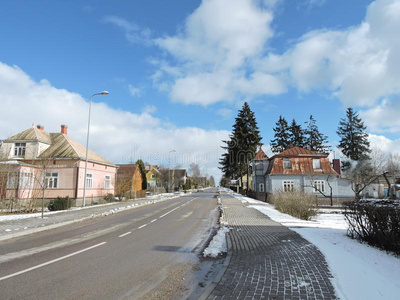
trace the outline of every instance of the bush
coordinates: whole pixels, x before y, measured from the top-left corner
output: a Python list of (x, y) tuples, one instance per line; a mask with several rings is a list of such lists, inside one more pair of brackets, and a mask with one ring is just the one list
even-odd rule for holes
[(115, 198), (113, 194), (110, 193), (106, 195), (106, 197), (105, 195), (103, 199), (108, 203), (116, 201), (115, 200)]
[(370, 202), (361, 202), (350, 202), (344, 203), (345, 213), (346, 220), (349, 226), (348, 231), (348, 236), (364, 241), (373, 246), (400, 254), (400, 206), (392, 201)]
[(70, 204), (71, 205), (69, 197), (68, 196), (66, 197), (58, 197), (55, 199), (51, 200), (49, 204), (48, 205), (48, 209), (51, 211), (65, 210), (70, 208)]
[(271, 198), (272, 203), (276, 209), (283, 213), (285, 213), (304, 220), (308, 220), (317, 214), (317, 211), (313, 208), (316, 201), (315, 196), (309, 194), (302, 191), (295, 191), (285, 192), (281, 190), (276, 190), (273, 194)]

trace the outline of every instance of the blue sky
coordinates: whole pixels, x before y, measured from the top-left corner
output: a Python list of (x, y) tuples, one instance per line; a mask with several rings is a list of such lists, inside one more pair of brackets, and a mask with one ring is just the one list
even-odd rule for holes
[[(91, 146), (95, 151), (117, 163), (127, 161), (126, 153), (134, 152), (152, 163), (165, 163), (172, 159), (168, 153), (173, 149), (177, 151), (176, 163), (186, 166), (192, 160), (204, 164), (204, 172), (218, 176), (217, 163), (220, 140), (231, 131), (237, 111), (247, 100), (255, 114), (266, 146), (273, 137), (272, 128), (281, 114), (290, 121), (294, 118), (299, 123), (305, 122), (312, 113), (317, 124), (334, 146), (338, 140), (336, 131), (339, 120), (344, 114), (346, 107), (351, 106), (360, 112), (368, 127), (372, 143), (387, 152), (400, 144), (399, 98), (400, 78), (399, 32), (400, 4), (398, 0), (303, 0), (287, 0), (121, 1), (22, 1), (3, 1), (0, 5), (0, 88), (7, 93), (0, 96), (3, 112), (7, 115), (0, 123), (0, 139), (42, 122), (46, 130), (57, 131), (61, 123), (69, 124), (69, 134), (84, 143), (87, 100), (94, 93), (108, 89), (110, 95), (94, 97), (93, 134)], [(158, 154), (148, 152), (157, 148)]]

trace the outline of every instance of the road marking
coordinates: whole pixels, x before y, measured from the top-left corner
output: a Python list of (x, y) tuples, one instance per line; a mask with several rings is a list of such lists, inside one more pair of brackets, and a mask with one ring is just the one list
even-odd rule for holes
[(127, 232), (123, 234), (117, 237), (123, 237), (133, 232)]
[(86, 248), (70, 254), (64, 256), (50, 261), (46, 262), (30, 268), (2, 277), (0, 277), (0, 281), (17, 276), (36, 269), (40, 268), (45, 266), (59, 261), (73, 256), (89, 250), (93, 249), (102, 245), (106, 244), (108, 242), (103, 242), (87, 248)]
[(158, 220), (159, 219), (155, 219), (150, 222), (152, 223)]
[(143, 228), (147, 226), (147, 224), (145, 224), (139, 227), (137, 228), (139, 229)]

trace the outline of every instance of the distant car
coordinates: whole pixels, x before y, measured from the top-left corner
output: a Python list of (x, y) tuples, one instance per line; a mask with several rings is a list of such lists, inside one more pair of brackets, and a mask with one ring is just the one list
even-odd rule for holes
[(197, 190), (199, 192), (203, 192), (203, 187), (201, 186), (199, 186)]

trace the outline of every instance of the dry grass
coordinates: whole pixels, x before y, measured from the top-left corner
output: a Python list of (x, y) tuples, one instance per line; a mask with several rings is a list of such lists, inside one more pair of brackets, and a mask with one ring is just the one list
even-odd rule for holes
[(313, 208), (316, 202), (315, 196), (309, 194), (302, 191), (297, 191), (285, 192), (281, 190), (277, 190), (273, 193), (271, 201), (274, 205), (277, 210), (283, 213), (285, 213), (304, 220), (310, 220), (313, 216), (317, 215), (317, 211)]

